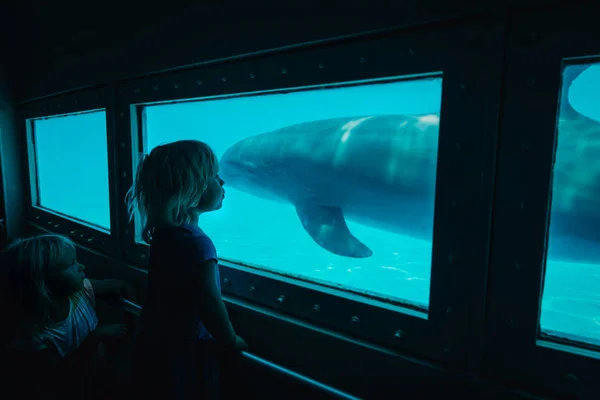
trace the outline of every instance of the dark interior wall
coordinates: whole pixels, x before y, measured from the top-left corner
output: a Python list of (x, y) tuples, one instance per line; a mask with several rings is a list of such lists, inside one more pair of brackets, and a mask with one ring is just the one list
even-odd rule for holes
[(493, 9), (493, 3), (465, 0), (451, 2), (434, 0), (389, 1), (385, 0), (326, 2), (292, 0), (283, 2), (222, 3), (194, 2), (187, 0), (154, 3), (137, 0), (122, 2), (111, 0), (92, 6), (71, 0), (44, 2), (40, 0), (25, 0), (19, 3), (18, 14), (19, 21), (27, 21), (17, 27), (17, 46), (21, 49), (32, 49), (23, 53), (22, 78), (18, 90), (20, 101), (84, 86), (111, 82), (170, 68), (248, 53), (399, 25), (407, 25), (477, 13)]
[(15, 13), (14, 5), (10, 3), (0, 5), (0, 184), (0, 219), (6, 220), (6, 228), (9, 235), (19, 235), (23, 232), (24, 224), (24, 203), (22, 198), (23, 190), (6, 190), (11, 188), (18, 189), (22, 184), (21, 170), (11, 167), (22, 163), (20, 138), (17, 132), (17, 121), (14, 92), (16, 81), (16, 74), (17, 62), (14, 51), (15, 35), (15, 23), (11, 16)]
[(236, 2), (177, 0), (155, 3), (139, 0), (122, 1), (109, 0), (91, 5), (73, 0), (49, 2), (41, 0), (19, 0), (13, 12), (16, 21), (14, 46), (18, 51), (18, 82), (14, 82), (17, 99), (22, 101), (90, 85), (109, 83), (162, 70), (228, 57), (389, 27), (419, 24), (442, 19), (455, 19), (462, 16), (502, 11), (506, 8), (533, 8), (546, 7), (567, 2), (563, 0), (459, 0), (455, 1), (435, 0), (371, 0), (329, 1), (303, 0)]

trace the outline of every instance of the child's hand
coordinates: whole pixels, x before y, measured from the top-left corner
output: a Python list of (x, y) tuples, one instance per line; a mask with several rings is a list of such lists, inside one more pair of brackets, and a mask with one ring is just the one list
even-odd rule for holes
[(118, 295), (127, 299), (128, 300), (134, 301), (136, 300), (135, 289), (128, 283), (124, 281), (118, 279), (116, 280), (115, 281), (115, 290)]
[(124, 324), (113, 324), (109, 325), (103, 325), (96, 328), (95, 332), (99, 337), (104, 338), (115, 338), (113, 339), (124, 338), (128, 333), (128, 327)]
[(112, 305), (119, 306), (121, 303), (121, 298), (127, 299), (131, 301), (136, 301), (136, 294), (134, 289), (131, 285), (126, 282), (122, 280), (115, 279), (110, 281), (110, 292), (114, 294), (113, 298), (108, 298), (107, 302)]

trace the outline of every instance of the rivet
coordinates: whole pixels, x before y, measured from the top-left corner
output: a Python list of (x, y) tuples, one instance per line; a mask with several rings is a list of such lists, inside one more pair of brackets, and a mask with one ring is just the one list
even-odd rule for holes
[(54, 227), (56, 228), (60, 227), (60, 224), (58, 223), (59, 224), (55, 224)]
[(76, 232), (76, 230), (70, 230), (69, 233), (71, 234), (75, 234)]
[(324, 69), (325, 68), (323, 64), (318, 64), (318, 68), (320, 69)]
[(448, 255), (448, 261), (451, 265), (453, 263), (455, 258), (453, 254), (452, 253)]
[(146, 259), (147, 255), (146, 257), (146, 254), (142, 253), (140, 256), (141, 259)]
[(320, 305), (316, 304), (315, 304), (312, 309), (314, 309), (312, 310), (316, 312), (320, 311)]
[(80, 234), (79, 236), (80, 238), (84, 238), (85, 235), (84, 234)]
[(35, 219), (38, 220), (40, 219), (40, 216), (36, 216)]
[(250, 286), (249, 290), (252, 292), (256, 292), (256, 288), (254, 286)]
[(359, 323), (360, 321), (359, 317), (357, 316), (353, 316), (352, 318), (352, 322), (355, 323)]
[(124, 113), (123, 112), (119, 112), (121, 113), (119, 114), (121, 118), (124, 117)]
[(284, 295), (280, 295), (277, 300), (278, 303), (282, 304), (286, 301), (286, 297)]
[(181, 85), (177, 82), (176, 82), (174, 83), (173, 84), (173, 88), (178, 89), (180, 86)]
[(203, 80), (196, 80), (196, 85), (200, 86), (200, 84), (201, 86), (203, 82), (201, 81)]
[(251, 73), (250, 72), (249, 77), (250, 79), (254, 79), (255, 78), (255, 74)]
[(514, 266), (515, 270), (519, 271), (520, 269), (520, 264), (518, 262), (514, 262)]
[(222, 82), (227, 82), (227, 78), (225, 77), (223, 77), (221, 78)]
[(53, 223), (54, 222), (50, 221), (46, 223), (49, 225), (52, 225)]
[(91, 242), (95, 239), (92, 237), (91, 237), (87, 239), (87, 242)]
[(123, 140), (120, 144), (121, 148), (125, 148), (126, 145), (124, 141)]
[(228, 278), (224, 278), (223, 280), (223, 284), (224, 286), (228, 286), (230, 284), (230, 280)]
[(416, 51), (414, 49), (410, 48), (409, 47), (408, 53), (410, 56), (414, 56), (416, 53)]
[(152, 88), (154, 91), (158, 91), (159, 89), (159, 88), (158, 84), (154, 84), (153, 83)]
[(359, 61), (361, 62), (359, 63), (366, 63), (366, 59), (364, 57), (360, 57)]
[(139, 88), (135, 88), (137, 89), (134, 89), (134, 93), (136, 94), (140, 93), (140, 89)]
[(524, 202), (521, 201), (519, 206), (522, 211), (525, 207)]
[(400, 338), (402, 337), (403, 333), (403, 331), (401, 330), (397, 330), (394, 332), (394, 336), (399, 339)]
[(287, 70), (284, 68), (283, 70), (282, 68), (281, 74), (287, 74)]
[(464, 91), (466, 90), (466, 86), (464, 84), (460, 84), (459, 89), (460, 87), (460, 91)]
[(127, 172), (123, 172), (122, 175), (123, 178), (126, 178), (127, 176)]

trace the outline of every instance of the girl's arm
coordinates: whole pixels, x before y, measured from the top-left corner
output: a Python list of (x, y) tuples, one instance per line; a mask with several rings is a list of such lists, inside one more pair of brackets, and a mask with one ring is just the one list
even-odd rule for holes
[(131, 300), (134, 300), (134, 292), (132, 287), (124, 281), (117, 279), (107, 279), (103, 280), (89, 279), (91, 284), (96, 298), (107, 299), (115, 299), (119, 297), (124, 297)]
[(221, 293), (216, 283), (216, 271), (217, 265), (216, 260), (212, 259), (203, 262), (197, 269), (199, 275), (196, 281), (201, 286), (197, 288), (196, 299), (199, 302), (203, 312), (202, 319), (208, 330), (218, 342), (228, 349), (232, 349), (236, 348), (237, 336), (230, 321), (227, 310), (221, 296)]

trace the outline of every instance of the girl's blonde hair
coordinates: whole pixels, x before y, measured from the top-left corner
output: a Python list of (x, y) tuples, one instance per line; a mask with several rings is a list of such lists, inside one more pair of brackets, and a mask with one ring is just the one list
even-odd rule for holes
[(46, 282), (48, 273), (56, 266), (67, 263), (76, 256), (76, 248), (72, 241), (65, 237), (58, 235), (40, 235), (28, 238), (17, 239), (1, 251), (0, 264), (2, 271), (2, 277), (5, 284), (3, 290), (4, 303), (12, 308), (10, 312), (16, 314), (8, 320), (13, 320), (16, 329), (32, 334), (43, 330), (53, 322), (50, 318), (50, 313), (56, 306)]
[(155, 147), (147, 156), (142, 156), (138, 165), (134, 183), (127, 193), (126, 200), (130, 223), (137, 211), (142, 228), (142, 238), (146, 243), (150, 243), (152, 239), (152, 234), (157, 227), (169, 224), (179, 225), (189, 223), (195, 218), (195, 210), (207, 188), (209, 180), (218, 174), (218, 161), (212, 149), (205, 143), (194, 140), (180, 140)]

